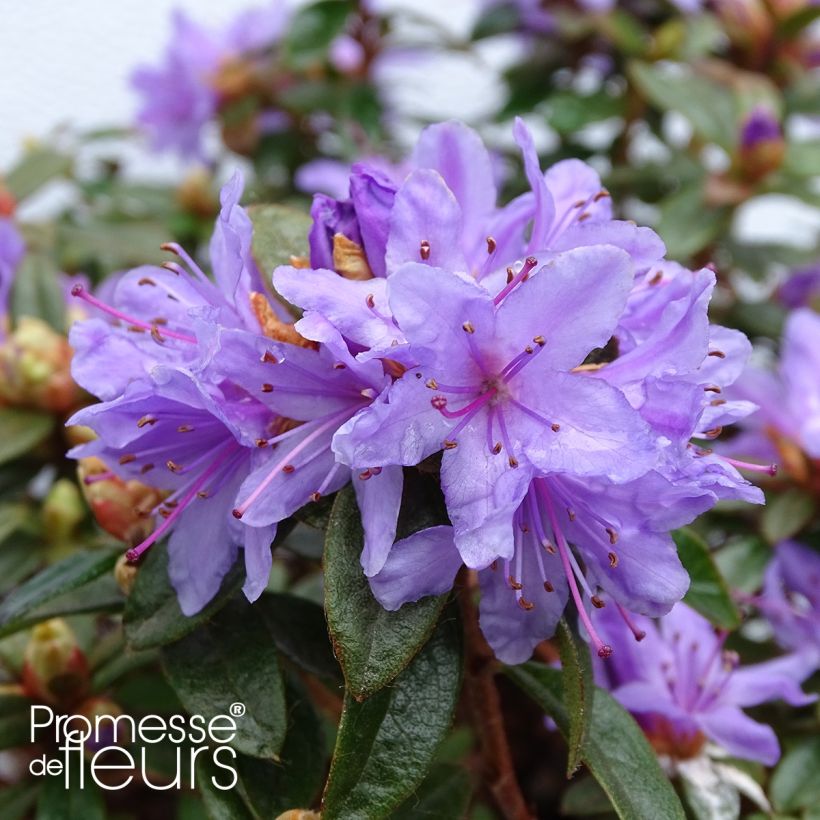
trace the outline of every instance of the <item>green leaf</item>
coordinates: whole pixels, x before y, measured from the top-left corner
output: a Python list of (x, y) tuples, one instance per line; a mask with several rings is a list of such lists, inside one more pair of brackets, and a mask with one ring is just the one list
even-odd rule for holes
[[(77, 769), (77, 754), (72, 754), (69, 772), (58, 775), (46, 776), (37, 803), (36, 820), (106, 820), (106, 813), (102, 792), (92, 778), (87, 766), (84, 774)], [(65, 787), (66, 776), (70, 777), (70, 788)], [(79, 777), (83, 774), (83, 785), (79, 788)], [(120, 773), (123, 780), (127, 777), (127, 773)], [(85, 761), (81, 759), (80, 765), (85, 766)]]
[(415, 603), (407, 604), (395, 612), (388, 612), (374, 599), (360, 563), (360, 557), (363, 547), (363, 531), (353, 488), (347, 487), (338, 493), (327, 529), (324, 560), (325, 578), (325, 599), (328, 624), (336, 655), (342, 667), (349, 692), (354, 698), (361, 699), (368, 697), (388, 684), (407, 665), (429, 636), (444, 605), (446, 596), (425, 598)]
[[(605, 791), (618, 815), (625, 820), (684, 820), (685, 814), (678, 798), (659, 764), (654, 752), (636, 723), (607, 692), (595, 687), (588, 734), (582, 746), (582, 759)], [(563, 685), (561, 671), (534, 662), (504, 669), (505, 673), (553, 718), (564, 737), (569, 735), (569, 716), (562, 695)]]
[(661, 215), (656, 229), (666, 244), (668, 255), (676, 259), (684, 260), (698, 253), (720, 236), (728, 226), (730, 211), (726, 208), (711, 208), (705, 204), (700, 180), (681, 187), (678, 191), (663, 199), (659, 204)]
[(51, 255), (31, 250), (24, 258), (14, 282), (11, 301), (11, 311), (15, 321), (25, 316), (39, 318), (45, 321), (58, 332), (63, 333), (66, 329), (66, 316), (65, 295), (59, 280), (59, 271)]
[(559, 91), (552, 94), (546, 102), (549, 108), (548, 120), (551, 126), (560, 133), (570, 134), (579, 130), (592, 123), (613, 117), (622, 115), (624, 106), (623, 100), (602, 89), (590, 95), (581, 96), (565, 91)]
[(796, 534), (811, 520), (815, 510), (814, 502), (811, 495), (796, 488), (792, 488), (768, 500), (767, 506), (764, 508), (761, 523), (761, 531), (764, 536), (771, 544), (775, 544)]
[(593, 777), (584, 775), (575, 779), (561, 795), (561, 815), (576, 817), (605, 815), (614, 816), (612, 806), (606, 794), (600, 785)]
[(564, 700), (569, 714), (569, 722), (567, 776), (571, 778), (581, 763), (581, 750), (587, 734), (594, 688), (588, 645), (579, 638), (562, 617), (558, 627), (559, 650), (561, 662)]
[(771, 549), (759, 536), (750, 535), (732, 539), (718, 550), (713, 556), (715, 562), (721, 574), (731, 588), (750, 594), (754, 593), (761, 587), (765, 570), (771, 558)]
[(435, 766), (416, 791), (390, 815), (391, 820), (457, 820), (464, 818), (472, 794), (472, 784), (470, 776), (463, 767), (452, 764), (440, 764)]
[(461, 638), (459, 621), (446, 613), (429, 642), (394, 683), (361, 703), (346, 694), (332, 765), (323, 800), (323, 820), (377, 820), (391, 816), (392, 811), (418, 787), (431, 763), (437, 748), (450, 726), (457, 701), (461, 678)]
[(717, 627), (730, 630), (736, 629), (740, 624), (740, 615), (733, 601), (727, 585), (719, 571), (708, 546), (695, 532), (688, 528), (682, 528), (672, 534), (682, 563), (690, 577), (690, 586), (683, 600)]
[(267, 282), (275, 268), (291, 264), (291, 257), (309, 257), (308, 235), (312, 222), (310, 216), (294, 208), (278, 204), (250, 205), (247, 210), (253, 224), (252, 255), (262, 276), (263, 281)]
[(737, 132), (737, 116), (735, 100), (729, 89), (694, 73), (689, 69), (679, 65), (651, 64), (635, 61), (628, 66), (627, 74), (647, 100), (662, 111), (676, 111), (683, 115), (690, 123), (696, 133), (709, 142), (713, 142), (730, 151), (735, 147)]
[(9, 595), (0, 606), (0, 636), (7, 635), (45, 619), (62, 615), (115, 609), (121, 605), (122, 597), (118, 591), (114, 592), (112, 570), (119, 554), (106, 551), (79, 552), (47, 568), (33, 577)]
[(46, 438), (53, 430), (55, 426), (55, 419), (53, 415), (36, 411), (5, 407), (0, 407), (0, 464), (6, 463), (30, 451)]
[(72, 167), (72, 161), (70, 157), (48, 148), (37, 148), (26, 153), (17, 165), (9, 171), (4, 180), (5, 185), (17, 200), (21, 200), (33, 193), (52, 179), (70, 174)]
[(175, 642), (212, 617), (240, 588), (244, 580), (244, 568), (240, 558), (225, 577), (219, 592), (207, 606), (194, 616), (188, 617), (183, 614), (178, 604), (177, 597), (168, 577), (168, 565), (167, 544), (161, 543), (153, 546), (139, 568), (133, 589), (126, 603), (123, 619), (126, 638), (130, 646), (135, 649), (147, 649)]
[(820, 140), (809, 140), (800, 142), (792, 142), (788, 144), (783, 168), (785, 172), (799, 176), (815, 177), (820, 175)]
[(217, 772), (207, 758), (197, 758), (198, 783), (209, 815), (214, 820), (269, 820), (290, 809), (312, 806), (321, 788), (325, 773), (324, 741), (320, 722), (297, 680), (289, 679), (285, 685), (290, 717), (289, 726), (279, 763), (239, 755), (236, 764), (238, 782), (235, 788), (228, 791), (215, 789), (210, 778), (215, 775), (224, 785), (226, 772)]
[(242, 753), (255, 757), (272, 758), (277, 756), (284, 740), (287, 721), (283, 683), (277, 655), (269, 629), (257, 610), (241, 596), (237, 596), (222, 609), (219, 616), (204, 624), (178, 642), (163, 649), (163, 662), (169, 680), (184, 706), (191, 714), (202, 715), (209, 719), (217, 715), (228, 715), (231, 704), (244, 704), (244, 715), (236, 717), (237, 733), (231, 745)]
[(31, 810), (37, 800), (40, 784), (31, 782), (28, 778), (18, 783), (6, 786), (0, 791), (0, 816), (5, 820), (22, 820), (30, 815)]
[(352, 4), (346, 0), (321, 0), (302, 8), (296, 13), (290, 23), (284, 43), (284, 49), (287, 61), (293, 67), (303, 69), (314, 63), (324, 61), (327, 50), (333, 40), (342, 30), (352, 9)]
[(30, 743), (30, 725), (31, 719), (30, 714), (31, 700), (23, 696), (17, 695), (0, 695), (0, 749), (8, 749), (26, 745)]
[(278, 650), (303, 669), (321, 678), (341, 683), (341, 670), (334, 656), (322, 607), (310, 601), (293, 595), (276, 593), (263, 595), (253, 607), (264, 620)]
[(820, 805), (820, 779), (816, 776), (820, 769), (820, 737), (813, 737), (806, 740), (788, 752), (779, 763), (772, 777), (769, 792), (770, 797), (775, 807), (781, 812), (791, 812)]

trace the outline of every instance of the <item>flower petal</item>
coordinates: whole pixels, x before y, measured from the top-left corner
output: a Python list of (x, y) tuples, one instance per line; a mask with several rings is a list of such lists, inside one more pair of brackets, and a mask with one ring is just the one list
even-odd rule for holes
[(371, 474), (365, 480), (357, 474), (352, 479), (361, 515), (364, 532), (364, 548), (360, 559), (366, 576), (372, 576), (381, 571), (394, 544), (403, 488), (403, 471), (401, 466), (386, 466), (377, 474)]

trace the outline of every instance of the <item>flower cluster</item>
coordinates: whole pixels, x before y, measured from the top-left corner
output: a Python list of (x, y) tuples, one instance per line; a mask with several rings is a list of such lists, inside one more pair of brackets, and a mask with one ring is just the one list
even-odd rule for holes
[[(184, 262), (133, 271), (119, 279), (109, 305), (78, 286), (75, 293), (104, 313), (74, 327), (75, 378), (104, 401), (76, 414), (71, 423), (91, 426), (98, 438), (76, 449), (75, 456), (97, 456), (118, 479), (143, 481), (170, 493), (147, 514), (158, 523), (150, 536), (128, 552), (133, 560), (169, 531), (170, 573), (185, 613), (205, 606), (243, 545), (250, 599), (266, 586), (275, 526), (302, 506), (353, 481), (366, 536), (361, 564), (379, 601), (389, 609), (450, 588), (461, 565), (480, 571), (481, 626), (499, 658), (512, 664), (527, 659), (538, 642), (549, 637), (571, 596), (600, 657), (612, 652), (589, 618), (586, 606), (601, 607), (605, 590), (617, 612), (662, 616), (682, 597), (689, 583), (669, 533), (725, 497), (760, 503), (763, 495), (736, 470), (753, 466), (718, 455), (703, 445), (755, 406), (722, 394), (740, 373), (750, 347), (742, 333), (709, 324), (707, 308), (716, 277), (710, 269), (691, 271), (664, 259), (664, 244), (651, 230), (613, 219), (610, 197), (592, 168), (572, 159), (541, 172), (530, 135), (521, 121), (514, 126), (530, 189), (504, 207), (498, 205), (491, 158), (474, 132), (452, 121), (426, 129), (401, 175), (363, 164), (352, 167), (348, 199), (315, 198), (309, 260), (275, 270), (272, 283), (280, 297), (303, 312), (296, 324), (270, 295), (250, 253), (251, 223), (238, 204), (242, 183), (235, 178), (222, 193), (222, 209), (211, 244), (212, 281), (178, 245), (166, 246)], [(405, 469), (423, 463), (439, 473), (450, 524), (424, 529), (394, 544)]]

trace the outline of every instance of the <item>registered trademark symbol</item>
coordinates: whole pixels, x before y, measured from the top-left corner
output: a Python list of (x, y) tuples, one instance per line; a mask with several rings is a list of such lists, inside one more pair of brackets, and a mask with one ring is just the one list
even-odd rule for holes
[(244, 704), (240, 702), (234, 702), (229, 706), (229, 711), (232, 716), (239, 717), (243, 716), (245, 714), (246, 708)]

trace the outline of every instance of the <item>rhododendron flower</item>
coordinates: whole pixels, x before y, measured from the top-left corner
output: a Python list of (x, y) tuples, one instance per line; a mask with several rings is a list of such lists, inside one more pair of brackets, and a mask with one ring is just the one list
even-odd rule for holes
[(172, 36), (161, 67), (143, 66), (134, 71), (132, 85), (142, 98), (142, 106), (137, 116), (138, 123), (147, 133), (155, 150), (174, 150), (184, 159), (205, 159), (202, 141), (204, 126), (216, 116), (222, 95), (217, 76), (220, 70), (229, 68), (232, 63), (250, 55), (255, 51), (272, 45), (282, 36), (289, 16), (286, 4), (277, 1), (265, 7), (244, 12), (229, 26), (222, 30), (211, 30), (193, 21), (180, 11), (174, 14)]
[(726, 445), (725, 450), (740, 455), (776, 461), (781, 459), (789, 446), (796, 446), (812, 458), (820, 458), (820, 316), (807, 308), (800, 308), (789, 315), (784, 330), (779, 365), (776, 373), (757, 367), (747, 369), (731, 391), (732, 397), (753, 401), (760, 409), (742, 422), (744, 433)]
[(623, 649), (605, 663), (596, 663), (596, 677), (639, 722), (657, 750), (673, 758), (685, 759), (696, 756), (708, 738), (733, 756), (772, 765), (779, 759), (780, 751), (776, 735), (771, 728), (748, 717), (742, 709), (780, 698), (795, 707), (815, 701), (815, 697), (804, 694), (799, 685), (813, 670), (802, 656), (792, 655), (741, 667), (737, 654), (724, 648), (727, 633), (715, 630), (708, 621), (684, 604), (678, 604), (656, 624), (648, 618), (637, 616), (634, 625), (643, 635), (639, 642), (628, 640), (629, 629), (610, 606), (594, 612), (593, 617), (602, 635)]

